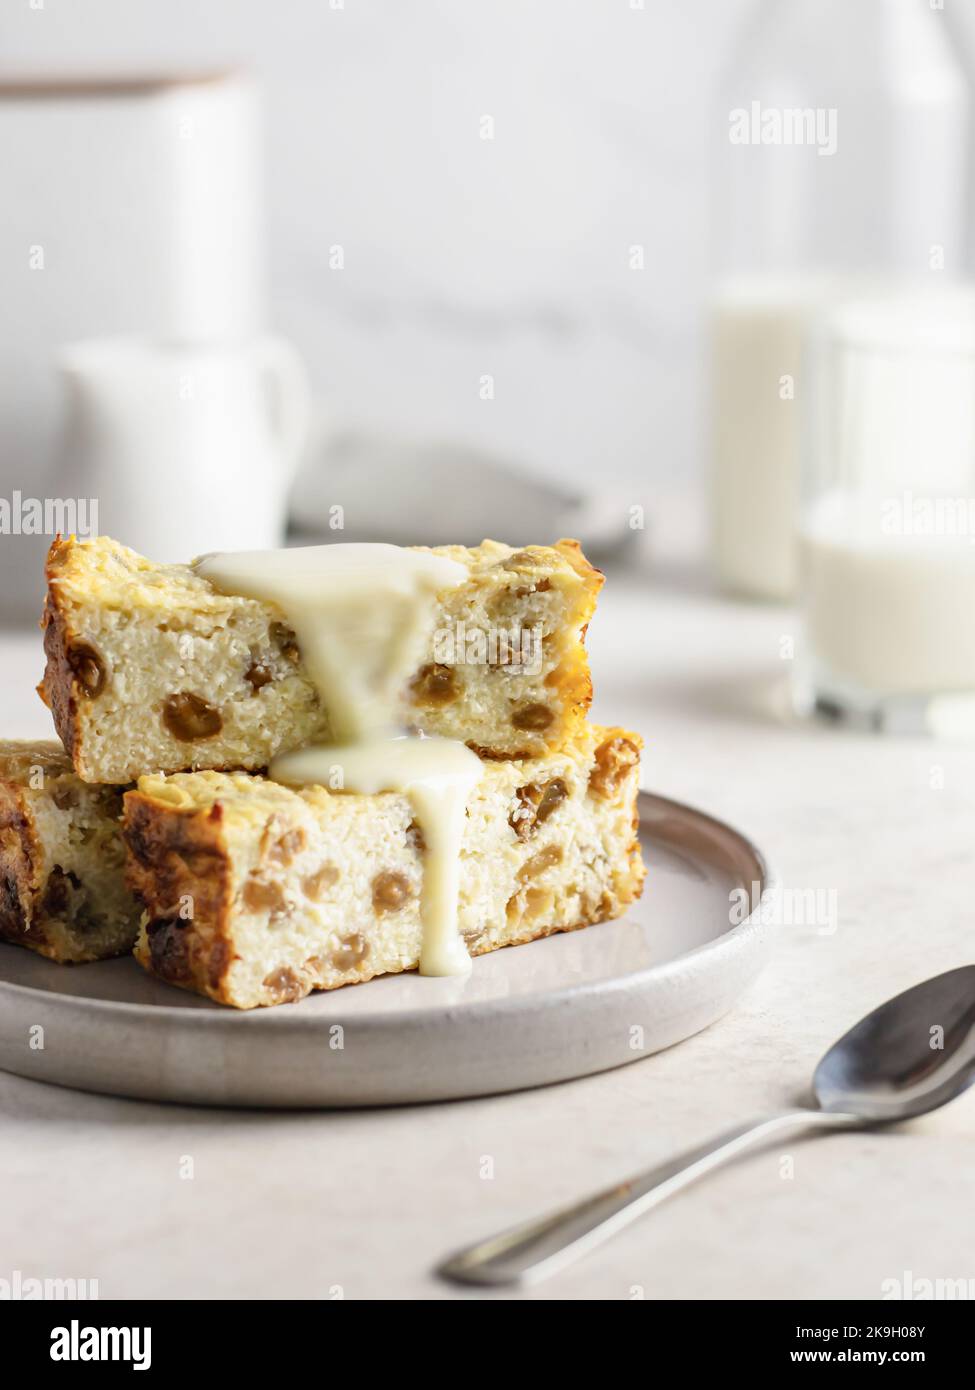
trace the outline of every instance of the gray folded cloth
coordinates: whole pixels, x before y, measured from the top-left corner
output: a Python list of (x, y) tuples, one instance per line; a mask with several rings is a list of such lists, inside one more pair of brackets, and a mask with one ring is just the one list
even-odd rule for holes
[(579, 539), (590, 558), (617, 554), (636, 539), (627, 502), (620, 495), (581, 494), (532, 475), (512, 464), (464, 446), (355, 436), (332, 437), (311, 449), (295, 483), (290, 504), (290, 527), (296, 538), (344, 541), (368, 540), (407, 544), (477, 544), (487, 536), (516, 545), (548, 542), (563, 535)]

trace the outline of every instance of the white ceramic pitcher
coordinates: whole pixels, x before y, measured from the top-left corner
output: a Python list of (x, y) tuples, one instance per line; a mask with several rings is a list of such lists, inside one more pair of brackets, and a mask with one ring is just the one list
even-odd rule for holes
[(67, 400), (58, 484), (63, 495), (95, 498), (98, 506), (98, 530), (158, 561), (187, 560), (208, 550), (269, 548), (283, 541), (287, 497), (307, 434), (309, 403), (307, 380), (299, 355), (288, 343), (271, 337), (218, 345), (173, 344), (132, 337), (91, 340), (66, 347), (58, 358)]

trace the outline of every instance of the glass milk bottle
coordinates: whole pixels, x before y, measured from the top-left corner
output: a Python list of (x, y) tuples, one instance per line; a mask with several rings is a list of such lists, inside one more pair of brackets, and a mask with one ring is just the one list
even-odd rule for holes
[(712, 410), (712, 560), (717, 579), (724, 589), (762, 599), (788, 599), (796, 583), (795, 523), (799, 478), (798, 409), (803, 392), (802, 346), (809, 323), (823, 305), (846, 295), (868, 293), (904, 276), (943, 280), (967, 271), (969, 138), (973, 87), (960, 59), (945, 12), (921, 0), (763, 0), (740, 39), (716, 114), (716, 202), (712, 215), (719, 275), (711, 306)]
[(828, 315), (813, 336), (809, 356), (808, 432), (800, 515), (801, 591), (804, 633), (798, 664), (797, 696), (800, 708), (888, 732), (975, 733), (975, 290), (958, 290), (848, 303)]

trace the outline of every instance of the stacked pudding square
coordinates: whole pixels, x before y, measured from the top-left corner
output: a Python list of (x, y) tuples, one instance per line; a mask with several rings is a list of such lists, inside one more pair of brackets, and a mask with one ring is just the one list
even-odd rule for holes
[(617, 917), (641, 891), (644, 871), (637, 836), (638, 735), (587, 722), (592, 687), (583, 642), (602, 580), (573, 541), (518, 549), (488, 540), (476, 547), (331, 546), (256, 555), (204, 557), (192, 565), (157, 565), (110, 539), (66, 539), (50, 549), (44, 629), (47, 666), (40, 689), (63, 745), (0, 745), (0, 935), (67, 962), (133, 951), (143, 968), (168, 982), (239, 1008), (273, 1005), (388, 973), (464, 974), (472, 956)]

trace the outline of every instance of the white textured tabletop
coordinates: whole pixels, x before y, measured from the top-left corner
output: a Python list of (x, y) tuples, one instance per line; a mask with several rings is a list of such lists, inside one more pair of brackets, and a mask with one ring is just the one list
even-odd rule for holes
[[(797, 635), (790, 613), (722, 603), (703, 591), (617, 579), (608, 585), (590, 638), (600, 718), (634, 724), (647, 738), (645, 784), (726, 818), (755, 837), (790, 888), (816, 890), (836, 907), (836, 930), (781, 925), (774, 963), (728, 1018), (677, 1048), (608, 1074), (537, 1091), (468, 1102), (376, 1112), (278, 1114), (165, 1107), (75, 1093), (0, 1074), (0, 1162), (9, 1199), (0, 1206), (0, 1274), (98, 1279), (100, 1297), (457, 1297), (428, 1273), (443, 1252), (625, 1175), (750, 1117), (797, 1100), (822, 1049), (867, 1009), (918, 979), (972, 960), (975, 871), (975, 749), (841, 734), (796, 724), (782, 714), (783, 639)], [(748, 1158), (667, 1204), (576, 1268), (525, 1296), (546, 1298), (880, 1298), (888, 1281), (975, 1278), (975, 1100), (974, 1096), (900, 1131), (799, 1140)], [(4, 734), (47, 734), (47, 714), (31, 691), (40, 669), (38, 638), (1, 639)]]

